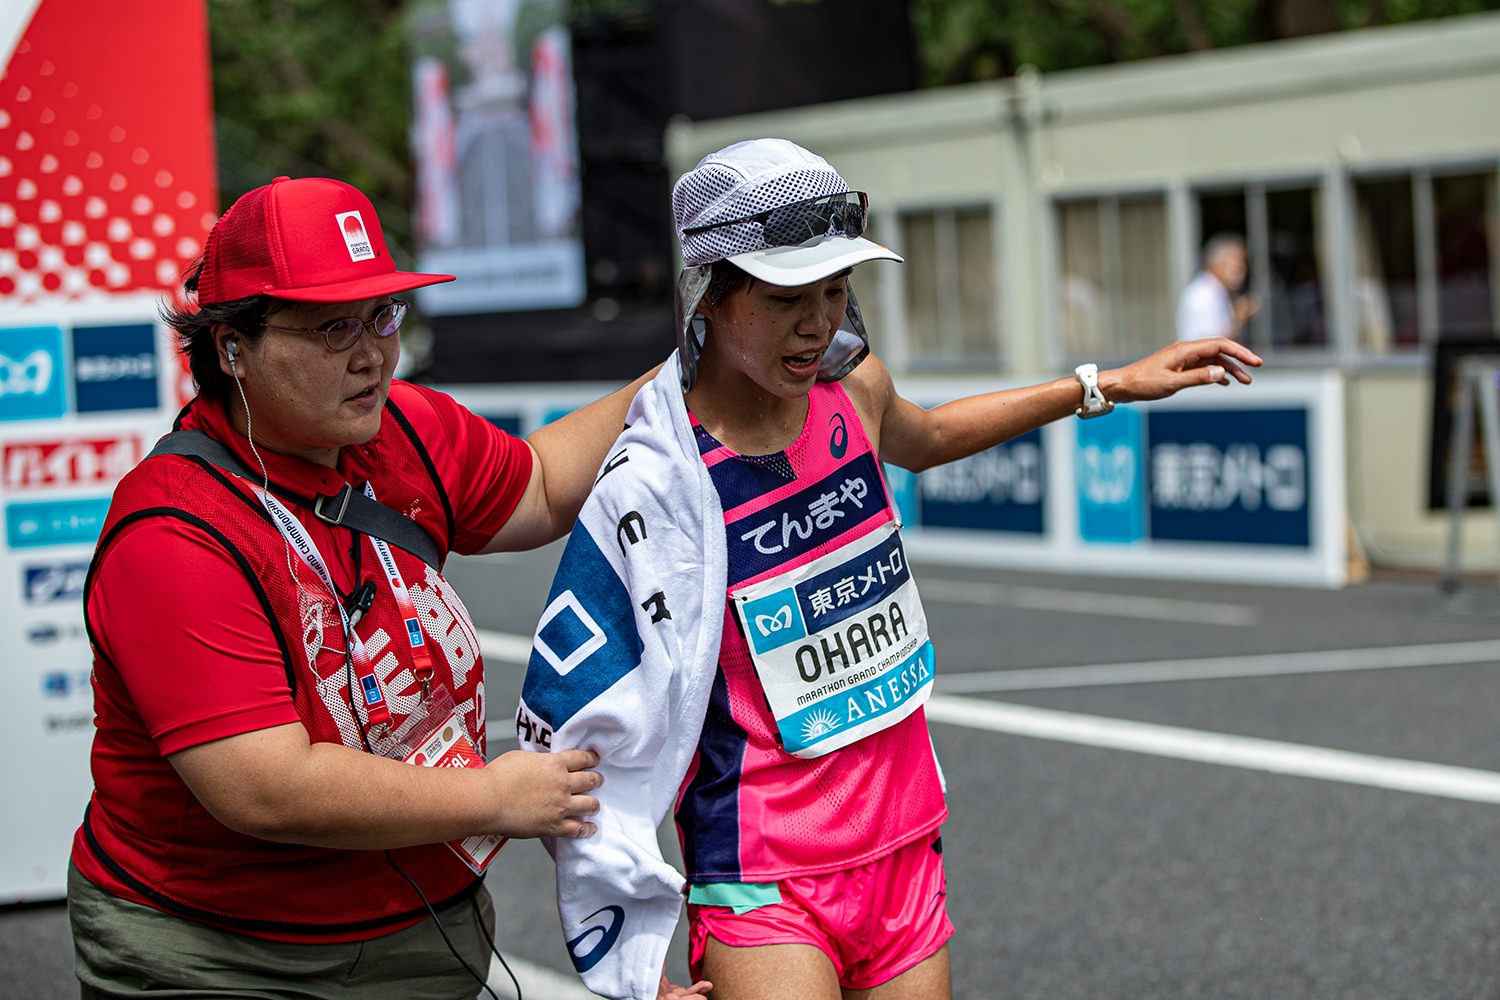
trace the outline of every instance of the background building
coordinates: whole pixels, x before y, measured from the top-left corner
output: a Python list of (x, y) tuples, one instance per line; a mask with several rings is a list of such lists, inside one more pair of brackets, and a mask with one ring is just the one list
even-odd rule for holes
[[(1225, 229), (1247, 236), (1251, 289), (1263, 302), (1245, 337), (1267, 359), (1266, 385), (1287, 371), (1332, 370), (1341, 384), (1348, 515), (1371, 560), (1396, 567), (1436, 568), (1448, 530), (1432, 453), (1446, 443), (1445, 393), (1434, 396), (1431, 374), (1436, 345), (1494, 340), (1500, 269), (1495, 250), (1500, 172), (1500, 15), (1477, 15), (1045, 75), (1025, 70), (1001, 80), (667, 127), (666, 149), (673, 177), (728, 141), (760, 135), (784, 135), (829, 157), (853, 185), (870, 192), (877, 233), (909, 259), (903, 267), (862, 269), (857, 283), (879, 350), (899, 377), (992, 373), (1005, 382), (1055, 375), (1084, 360), (1107, 362), (1134, 358), (1172, 339), (1176, 295), (1192, 276), (1202, 240)], [(1466, 570), (1497, 566), (1493, 517), (1469, 515), (1462, 558)]]

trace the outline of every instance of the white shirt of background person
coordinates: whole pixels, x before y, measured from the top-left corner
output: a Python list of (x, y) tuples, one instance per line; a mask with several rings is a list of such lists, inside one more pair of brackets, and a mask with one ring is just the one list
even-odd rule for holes
[(1248, 269), (1247, 253), (1243, 240), (1231, 234), (1214, 236), (1205, 244), (1202, 255), (1202, 268), (1181, 294), (1177, 312), (1177, 336), (1181, 341), (1221, 336), (1237, 339), (1244, 322), (1256, 311), (1254, 302), (1246, 298), (1239, 305), (1231, 298), (1244, 284)]

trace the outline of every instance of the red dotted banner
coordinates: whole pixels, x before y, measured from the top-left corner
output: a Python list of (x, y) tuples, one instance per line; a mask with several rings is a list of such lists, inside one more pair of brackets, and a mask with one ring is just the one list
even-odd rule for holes
[(0, 83), (0, 302), (86, 301), (145, 290), (174, 291), (199, 253), (217, 210), (205, 0), (153, 0), (149, 3), (104, 4), (93, 0), (42, 0), (31, 3), (32, 17), (18, 39)]

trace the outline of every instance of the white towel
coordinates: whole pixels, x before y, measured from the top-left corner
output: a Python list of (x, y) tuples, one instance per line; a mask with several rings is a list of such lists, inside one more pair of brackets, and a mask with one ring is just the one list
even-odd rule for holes
[(656, 836), (694, 756), (718, 662), (727, 580), (723, 511), (699, 454), (683, 398), (675, 353), (633, 400), (626, 429), (614, 446), (569, 538), (536, 632), (517, 718), (521, 746), (528, 749), (593, 749), (601, 754), (599, 833), (588, 840), (546, 840), (556, 863), (558, 907), (572, 960), (589, 990), (617, 1000), (653, 1000), (682, 904), (683, 876), (663, 860)]

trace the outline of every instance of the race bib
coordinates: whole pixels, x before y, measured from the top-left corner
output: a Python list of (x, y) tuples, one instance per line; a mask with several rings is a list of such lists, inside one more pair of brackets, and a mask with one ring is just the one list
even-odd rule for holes
[(752, 662), (763, 686), (785, 750), (804, 759), (820, 756), (902, 721), (928, 699), (936, 667), (925, 614), (906, 562), (898, 524), (890, 522), (857, 541), (798, 568), (729, 593), (748, 643)]

